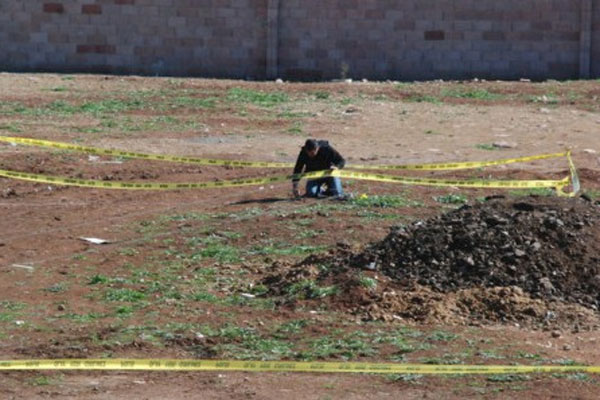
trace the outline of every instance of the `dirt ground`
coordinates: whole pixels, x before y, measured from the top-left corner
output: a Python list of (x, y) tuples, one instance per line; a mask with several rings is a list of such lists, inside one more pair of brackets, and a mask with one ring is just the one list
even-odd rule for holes
[[(428, 219), (490, 196), (554, 196), (546, 191), (494, 190), (407, 186), (361, 181), (345, 181), (345, 189), (356, 197), (348, 202), (290, 198), (290, 183), (214, 190), (126, 191), (65, 187), (0, 178), (0, 359), (61, 358), (190, 358), (288, 360), (338, 360), (422, 363), (600, 365), (598, 310), (570, 303), (569, 311), (580, 318), (553, 326), (517, 320), (486, 322), (455, 318), (419, 320), (408, 318), (362, 319), (353, 311), (357, 305), (331, 306), (344, 285), (320, 287), (308, 275), (276, 296), (260, 283), (276, 269), (294, 265), (312, 255), (334, 254), (341, 247), (357, 252), (386, 237), (391, 227)], [(29, 137), (147, 153), (248, 160), (294, 162), (303, 141), (310, 136), (329, 140), (346, 158), (349, 164), (403, 164), (500, 159), (571, 150), (585, 196), (593, 204), (600, 199), (600, 83), (595, 81), (561, 82), (449, 82), (403, 83), (340, 82), (312, 84), (105, 76), (0, 73), (0, 135)], [(600, 377), (589, 374), (534, 374), (478, 377), (362, 374), (79, 372), (0, 372), (0, 396), (7, 399), (82, 398), (300, 399), (471, 398), (597, 398)], [(195, 182), (290, 173), (286, 170), (223, 168), (105, 157), (0, 142), (0, 169), (121, 182)], [(401, 173), (409, 176), (512, 179), (560, 179), (570, 174), (566, 159), (558, 158), (475, 170)], [(92, 245), (81, 237), (108, 239), (108, 245)]]

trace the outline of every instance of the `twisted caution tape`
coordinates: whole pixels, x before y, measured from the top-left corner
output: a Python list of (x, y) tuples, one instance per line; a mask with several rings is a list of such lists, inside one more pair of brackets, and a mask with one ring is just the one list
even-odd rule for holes
[(158, 371), (246, 371), (269, 372), (302, 372), (325, 373), (371, 373), (384, 374), (399, 373), (422, 374), (505, 374), (570, 372), (589, 373), (600, 373), (600, 366), (538, 366), (476, 365), (442, 365), (353, 362), (323, 362), (261, 361), (198, 360), (149, 359), (57, 359), (55, 360), (10, 360), (0, 361), (0, 370), (135, 370)]
[(0, 176), (16, 179), (49, 184), (106, 189), (145, 190), (168, 190), (221, 188), (267, 184), (304, 178), (309, 179), (314, 179), (332, 176), (372, 181), (395, 183), (409, 185), (448, 187), (486, 188), (513, 189), (542, 188), (554, 188), (559, 192), (570, 183), (569, 177), (559, 180), (492, 180), (472, 179), (468, 180), (419, 178), (338, 170), (330, 170), (311, 172), (303, 174), (274, 176), (261, 178), (249, 178), (193, 183), (145, 183), (119, 182), (79, 179), (6, 170), (0, 170)]
[[(263, 168), (292, 168), (294, 163), (229, 160), (200, 158), (165, 155), (160, 155), (90, 147), (66, 143), (27, 138), (0, 136), (0, 141), (18, 144), (74, 151), (98, 155), (102, 155), (161, 161), (179, 162), (200, 165)], [(420, 170), (425, 171), (470, 169), (524, 162), (563, 157), (567, 156), (567, 152), (563, 152), (489, 161), (479, 161), (444, 163), (413, 164), (399, 165), (369, 165), (349, 164), (347, 168), (366, 170)]]

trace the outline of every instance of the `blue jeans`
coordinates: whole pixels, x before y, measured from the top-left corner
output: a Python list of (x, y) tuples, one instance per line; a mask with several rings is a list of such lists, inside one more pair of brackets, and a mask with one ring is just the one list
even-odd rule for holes
[[(343, 191), (340, 177), (326, 177), (312, 180), (308, 180), (306, 184), (306, 196), (310, 197), (329, 196), (338, 196), (343, 195)], [(327, 189), (323, 191), (323, 185), (327, 185)]]

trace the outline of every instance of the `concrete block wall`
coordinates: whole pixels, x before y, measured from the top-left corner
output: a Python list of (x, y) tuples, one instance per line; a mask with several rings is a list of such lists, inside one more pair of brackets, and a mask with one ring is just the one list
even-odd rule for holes
[(600, 77), (600, 1), (596, 0), (592, 0), (592, 18), (591, 41), (591, 76), (596, 78)]
[(580, 39), (580, 0), (459, 0), (406, 0), (402, 1), (380, 0), (282, 0), (281, 11), (279, 65), (281, 74), (309, 78), (314, 76), (328, 79), (345, 77), (387, 79), (483, 78), (516, 79), (523, 77), (537, 79), (552, 78), (577, 78), (579, 73)]
[(0, 70), (33, 71), (95, 72), (247, 78), (333, 79), (342, 77), (401, 80), (482, 78), (495, 79), (568, 79), (600, 75), (600, 0), (264, 0), (0, 0)]
[(15, 71), (71, 71), (219, 77), (228, 76), (243, 78), (264, 78), (266, 65), (266, 0), (0, 0), (0, 69)]

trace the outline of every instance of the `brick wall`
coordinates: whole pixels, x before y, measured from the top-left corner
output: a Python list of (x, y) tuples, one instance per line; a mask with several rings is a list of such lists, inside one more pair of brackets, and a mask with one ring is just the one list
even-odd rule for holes
[(266, 0), (52, 0), (0, 0), (0, 68), (6, 70), (39, 70), (158, 74), (204, 76), (263, 77), (266, 69)]
[(255, 0), (0, 0), (0, 69), (26, 71), (73, 71), (250, 78), (280, 77), (302, 79), (328, 79), (345, 77), (377, 79), (491, 78), (518, 79), (576, 78), (590, 72), (593, 77), (600, 77), (600, 0)]

